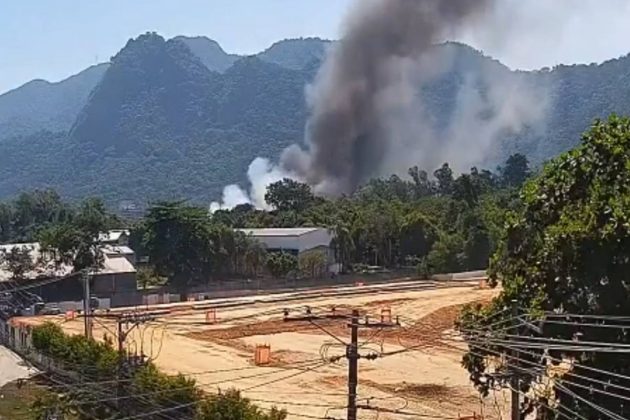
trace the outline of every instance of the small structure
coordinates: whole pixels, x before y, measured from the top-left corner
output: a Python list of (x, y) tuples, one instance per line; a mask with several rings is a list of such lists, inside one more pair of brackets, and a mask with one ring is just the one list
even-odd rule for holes
[(254, 361), (257, 366), (262, 365), (266, 365), (270, 363), (271, 359), (270, 355), (271, 355), (270, 345), (268, 344), (262, 345), (258, 344), (260, 345), (256, 345), (254, 359)]
[(212, 308), (207, 311), (206, 312), (205, 317), (206, 323), (213, 324), (217, 322), (217, 315), (216, 308)]
[(136, 256), (134, 251), (129, 247), (125, 245), (105, 245), (101, 247), (101, 251), (105, 254), (111, 257), (115, 257), (122, 256), (126, 258), (131, 265), (135, 266), (136, 262)]
[(127, 246), (130, 234), (130, 231), (125, 229), (115, 229), (100, 233), (98, 239), (100, 244), (107, 245), (112, 245)]
[(388, 324), (392, 323), (392, 321), (391, 308), (384, 308), (382, 309), (381, 310), (381, 323), (383, 324), (387, 323)]

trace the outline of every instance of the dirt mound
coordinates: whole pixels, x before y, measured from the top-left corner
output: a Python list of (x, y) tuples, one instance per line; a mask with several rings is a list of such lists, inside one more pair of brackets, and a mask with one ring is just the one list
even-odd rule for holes
[[(424, 347), (428, 348), (440, 345), (440, 340), (446, 331), (452, 329), (463, 305), (452, 305), (435, 311), (417, 321), (411, 320), (407, 322), (403, 319), (399, 327), (382, 329), (361, 329), (359, 333), (360, 340), (378, 343), (383, 342), (405, 346)], [(306, 320), (285, 322), (281, 319), (274, 319), (222, 328), (215, 328), (202, 331), (190, 332), (185, 335), (198, 340), (217, 342), (227, 346), (236, 340), (247, 337), (259, 335), (270, 335), (291, 332), (314, 334), (325, 334), (329, 333), (343, 338), (348, 336), (348, 318), (339, 319), (319, 319), (314, 323)], [(369, 305), (382, 306), (384, 301), (379, 302), (373, 302)], [(344, 308), (343, 314), (350, 312)], [(360, 320), (365, 323), (365, 317)]]

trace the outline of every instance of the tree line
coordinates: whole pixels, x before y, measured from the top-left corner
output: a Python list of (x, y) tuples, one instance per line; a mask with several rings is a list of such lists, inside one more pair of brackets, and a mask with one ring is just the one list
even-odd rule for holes
[(217, 210), (211, 218), (228, 227), (275, 227), (326, 226), (334, 235), (333, 247), (344, 271), (358, 270), (365, 266), (382, 266), (392, 268), (404, 266), (416, 266), (422, 273), (441, 272), (486, 268), (489, 256), (495, 250), (505, 211), (518, 205), (517, 189), (531, 174), (527, 158), (522, 155), (513, 155), (495, 172), (475, 168), (456, 177), (447, 162), (430, 175), (416, 167), (410, 168), (408, 181), (395, 175), (388, 178), (371, 180), (352, 195), (333, 200), (315, 196), (308, 185), (287, 178), (269, 186), (265, 199), (274, 211), (261, 211), (248, 204), (238, 206), (231, 210)]
[[(329, 199), (314, 195), (309, 186), (287, 178), (269, 186), (265, 198), (274, 211), (264, 211), (245, 204), (210, 214), (206, 209), (183, 202), (158, 202), (150, 206), (144, 218), (130, 224), (108, 212), (100, 199), (89, 199), (73, 204), (64, 203), (56, 192), (49, 190), (23, 193), (14, 200), (0, 204), (0, 239), (4, 242), (40, 241), (49, 263), (72, 264), (77, 271), (102, 264), (98, 241), (99, 233), (112, 228), (127, 227), (131, 229), (130, 244), (137, 254), (149, 256), (150, 265), (139, 272), (139, 283), (144, 286), (164, 282), (184, 293), (193, 284), (232, 278), (258, 278), (264, 274), (277, 278), (320, 277), (326, 270), (327, 256), (319, 251), (298, 256), (288, 253), (271, 253), (260, 243), (239, 229), (255, 228), (319, 226), (329, 229), (334, 238), (331, 245), (343, 272), (359, 271), (368, 266), (399, 267), (415, 267), (421, 275), (486, 268), (489, 257), (496, 247), (506, 211), (518, 206), (517, 188), (531, 175), (526, 156), (513, 154), (496, 172), (474, 168), (456, 177), (447, 162), (431, 174), (416, 167), (409, 168), (407, 180), (397, 176), (371, 180), (351, 196)], [(0, 254), (0, 264), (18, 280), (33, 267), (26, 250), (17, 249)]]

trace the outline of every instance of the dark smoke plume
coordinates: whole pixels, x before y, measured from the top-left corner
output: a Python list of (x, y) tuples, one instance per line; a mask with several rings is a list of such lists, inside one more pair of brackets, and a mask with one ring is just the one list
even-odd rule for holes
[(399, 64), (406, 59), (416, 59), (451, 32), (485, 12), (492, 0), (360, 0), (348, 18), (341, 40), (329, 53), (308, 93), (310, 116), (306, 129), (307, 151), (295, 145), (285, 150), (281, 159), (281, 168), (314, 186), (318, 192), (333, 195), (352, 192), (362, 182), (377, 173), (387, 154), (393, 140), (389, 137), (384, 115), (397, 107), (401, 88), (397, 89), (405, 77)]

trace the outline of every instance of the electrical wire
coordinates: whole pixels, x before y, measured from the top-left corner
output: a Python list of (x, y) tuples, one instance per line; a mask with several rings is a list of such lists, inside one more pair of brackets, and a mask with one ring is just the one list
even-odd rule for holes
[[(578, 384), (574, 382), (562, 379), (554, 380), (554, 387), (561, 389), (566, 388), (557, 383), (559, 381), (562, 383), (566, 383), (592, 391), (598, 392), (610, 396), (627, 400), (630, 400), (630, 398), (613, 393), (596, 389), (591, 388), (583, 385)], [(536, 365), (542, 368), (546, 368), (545, 366), (529, 361), (519, 358), (509, 354), (505, 354), (485, 348), (479, 347), (475, 343), (475, 347), (485, 351), (494, 353), (498, 355), (500, 354), (511, 359), (514, 359), (520, 362)], [(527, 372), (528, 371), (524, 369), (513, 365), (511, 367), (518, 370), (523, 370)], [(482, 357), (484, 356), (477, 353), (476, 355)], [(608, 411), (602, 407), (596, 406), (602, 409)], [(570, 410), (566, 406), (565, 409)], [(587, 420), (582, 417), (584, 420)], [(471, 353), (475, 354), (474, 352)]]
[(595, 410), (615, 420), (628, 420), (586, 399), (580, 396), (574, 392), (560, 384), (556, 384), (557, 388), (572, 397), (579, 400), (588, 405)]

